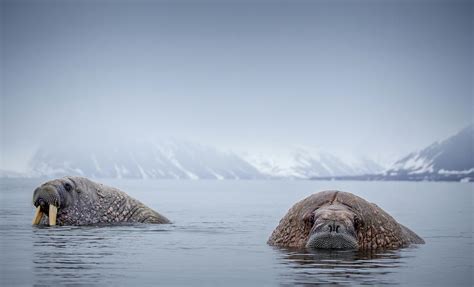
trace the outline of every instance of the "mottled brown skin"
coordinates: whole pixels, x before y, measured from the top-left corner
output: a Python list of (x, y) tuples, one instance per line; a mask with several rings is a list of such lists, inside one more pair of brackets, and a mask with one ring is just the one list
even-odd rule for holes
[(35, 207), (40, 206), (44, 214), (40, 224), (47, 224), (48, 208), (51, 203), (58, 207), (56, 225), (83, 225), (106, 224), (129, 223), (154, 223), (158, 224), (170, 222), (167, 218), (143, 204), (139, 201), (131, 197), (121, 190), (95, 182), (83, 177), (66, 177), (49, 181), (36, 188), (33, 195), (33, 204)]
[(340, 225), (344, 232), (347, 230), (350, 238), (352, 233), (355, 241), (355, 248), (361, 250), (390, 249), (395, 249), (407, 246), (411, 244), (423, 244), (424, 240), (406, 227), (400, 224), (392, 217), (376, 205), (350, 193), (339, 191), (324, 191), (312, 195), (295, 204), (281, 220), (279, 224), (268, 240), (268, 244), (275, 246), (302, 248), (307, 247), (310, 243), (309, 239), (319, 227), (318, 222), (329, 222), (326, 220), (332, 220)]

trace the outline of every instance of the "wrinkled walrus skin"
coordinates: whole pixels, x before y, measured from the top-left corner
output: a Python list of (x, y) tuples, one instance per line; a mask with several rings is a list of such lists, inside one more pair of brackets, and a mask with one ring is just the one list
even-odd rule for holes
[(33, 220), (33, 224), (65, 225), (84, 225), (107, 224), (130, 223), (153, 223), (158, 224), (170, 222), (167, 218), (126, 194), (118, 189), (94, 182), (86, 178), (70, 176), (49, 181), (36, 188), (33, 195), (33, 204), (36, 208), (36, 212)]
[[(318, 210), (336, 210), (333, 214), (337, 214), (342, 208), (345, 217), (348, 213), (352, 217), (345, 221), (353, 225), (349, 227), (354, 238), (355, 248), (361, 250), (394, 249), (405, 247), (411, 244), (423, 244), (424, 240), (408, 228), (400, 224), (392, 217), (376, 205), (350, 193), (339, 191), (324, 191), (312, 195), (295, 204), (281, 220), (279, 224), (271, 235), (267, 243), (273, 246), (301, 248), (308, 247), (309, 243), (310, 234), (316, 227), (314, 214), (318, 215)], [(328, 228), (327, 234), (335, 229)]]

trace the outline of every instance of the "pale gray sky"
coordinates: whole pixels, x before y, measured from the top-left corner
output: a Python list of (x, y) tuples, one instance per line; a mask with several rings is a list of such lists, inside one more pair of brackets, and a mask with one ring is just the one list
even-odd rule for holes
[(204, 1), (1, 1), (1, 121), (2, 169), (23, 169), (34, 148), (47, 139), (62, 141), (93, 141), (179, 137), (224, 148), (256, 150), (272, 146), (302, 145), (384, 159), (397, 157), (455, 133), (473, 121), (473, 1), (467, 1)]

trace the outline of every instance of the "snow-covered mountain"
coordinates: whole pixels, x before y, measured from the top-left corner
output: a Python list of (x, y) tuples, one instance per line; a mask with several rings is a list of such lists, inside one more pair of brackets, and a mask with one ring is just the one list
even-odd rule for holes
[(254, 179), (266, 177), (254, 167), (233, 153), (220, 151), (214, 148), (185, 141), (162, 141), (158, 143), (143, 142), (118, 145), (89, 146), (81, 145), (77, 146), (68, 144), (60, 146), (45, 145), (40, 147), (30, 162), (31, 172), (34, 176), (55, 177), (67, 175), (77, 175), (95, 178), (127, 178), (200, 179)]
[(24, 178), (29, 177), (29, 175), (24, 173), (13, 171), (8, 170), (0, 169), (0, 178)]
[(186, 141), (169, 140), (156, 143), (144, 142), (139, 143), (90, 145), (86, 143), (56, 145), (46, 144), (39, 148), (30, 162), (30, 172), (31, 176), (48, 177), (57, 177), (67, 175), (77, 175), (95, 178), (144, 178), (195, 179), (252, 179), (275, 178), (291, 178), (306, 179), (319, 176), (332, 176), (355, 175), (379, 172), (383, 170), (381, 166), (368, 159), (347, 162), (329, 153), (299, 147), (284, 151), (239, 155), (232, 152), (222, 151), (215, 148)]
[(297, 147), (292, 149), (244, 155), (245, 159), (262, 173), (271, 177), (282, 178), (296, 178), (307, 179), (315, 177), (325, 177), (340, 176), (357, 175), (371, 173), (375, 173), (383, 171), (383, 167), (371, 160), (366, 158), (348, 159), (349, 158), (342, 159), (330, 153), (304, 147)]
[(474, 152), (473, 154), (474, 125), (470, 125), (456, 134), (443, 141), (434, 143), (420, 151), (411, 153), (394, 163), (392, 167), (385, 172), (385, 177), (396, 179), (396, 178), (414, 180), (463, 180), (470, 181), (474, 180)]
[(474, 181), (474, 169), (473, 148), (474, 126), (471, 125), (450, 138), (433, 144), (417, 152), (413, 152), (394, 163), (390, 168), (386, 169), (372, 160), (365, 158), (352, 159), (305, 147), (299, 147), (282, 150), (267, 150), (263, 152), (237, 154), (207, 146), (186, 141), (169, 140), (156, 143), (146, 142), (122, 144), (82, 143), (54, 145), (46, 144), (39, 148), (30, 162), (30, 171), (27, 176), (56, 177), (67, 175), (79, 175), (94, 178), (144, 178), (197, 179), (254, 179), (277, 178), (318, 179), (398, 180), (455, 180)]

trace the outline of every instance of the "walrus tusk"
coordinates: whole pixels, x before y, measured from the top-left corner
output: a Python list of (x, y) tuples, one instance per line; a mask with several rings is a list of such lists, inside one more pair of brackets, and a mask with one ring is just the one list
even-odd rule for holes
[(43, 211), (42, 213), (41, 208), (42, 207), (38, 206), (35, 211), (35, 213), (32, 224), (35, 225), (39, 224), (39, 222), (40, 222), (43, 215)]
[(56, 225), (57, 209), (57, 207), (51, 204), (50, 203), (49, 210), (49, 225), (52, 226)]

